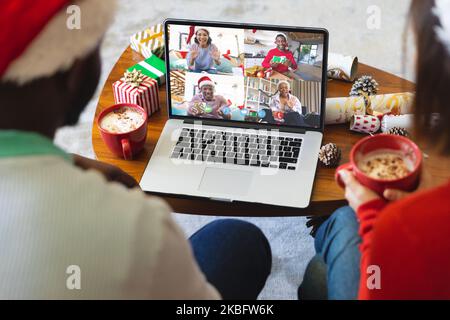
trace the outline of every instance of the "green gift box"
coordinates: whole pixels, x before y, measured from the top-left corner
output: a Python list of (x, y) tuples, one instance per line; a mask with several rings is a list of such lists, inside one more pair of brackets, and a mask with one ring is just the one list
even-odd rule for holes
[(127, 69), (131, 72), (134, 70), (139, 70), (145, 75), (157, 81), (159, 85), (164, 84), (166, 71), (165, 62), (161, 59), (156, 56), (157, 55), (152, 55), (152, 56), (137, 64)]
[(273, 56), (272, 61), (274, 63), (278, 63), (283, 64), (285, 63), (287, 58), (284, 56)]

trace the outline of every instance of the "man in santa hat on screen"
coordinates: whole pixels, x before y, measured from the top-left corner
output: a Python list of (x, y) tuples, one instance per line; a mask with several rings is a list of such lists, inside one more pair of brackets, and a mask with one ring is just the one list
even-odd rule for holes
[(231, 114), (229, 111), (229, 103), (223, 96), (219, 95), (215, 95), (215, 83), (207, 76), (203, 76), (199, 78), (197, 86), (200, 91), (201, 92), (193, 97), (189, 104), (188, 111), (188, 115), (197, 117), (217, 119), (231, 119)]
[[(99, 45), (108, 25), (112, 22), (115, 2), (102, 0), (46, 0), (39, 1), (17, 0), (1, 0), (0, 5), (0, 236), (0, 299), (166, 299), (255, 299), (261, 290), (270, 271), (270, 246), (261, 231), (251, 224), (235, 220), (216, 220), (193, 235), (189, 242), (170, 216), (171, 210), (163, 200), (145, 195), (130, 176), (115, 167), (66, 153), (54, 145), (52, 140), (58, 127), (77, 123), (80, 114), (95, 92), (100, 76)], [(81, 29), (67, 28), (69, 5), (76, 5), (81, 13)]]

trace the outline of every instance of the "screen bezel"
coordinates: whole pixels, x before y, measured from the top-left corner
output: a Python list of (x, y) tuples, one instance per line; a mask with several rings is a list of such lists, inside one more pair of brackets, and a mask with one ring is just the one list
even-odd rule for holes
[(238, 23), (207, 21), (195, 20), (175, 19), (169, 18), (164, 21), (164, 34), (168, 34), (168, 25), (198, 25), (208, 27), (216, 27), (240, 29), (255, 29), (272, 31), (289, 32), (318, 33), (323, 34), (324, 38), (324, 42), (322, 76), (322, 82), (320, 122), (320, 126), (316, 128), (308, 126), (298, 126), (278, 125), (240, 121), (236, 120), (212, 119), (208, 119), (190, 116), (181, 116), (172, 114), (172, 107), (170, 77), (169, 44), (169, 39), (165, 35), (165, 47), (166, 83), (167, 105), (169, 119), (178, 119), (191, 121), (199, 121), (209, 125), (237, 127), (242, 127), (256, 129), (268, 129), (266, 130), (276, 129), (287, 132), (292, 132), (319, 131), (323, 133), (324, 129), (327, 85), (328, 80), (327, 75), (329, 35), (329, 31), (323, 28), (300, 27), (254, 24)]

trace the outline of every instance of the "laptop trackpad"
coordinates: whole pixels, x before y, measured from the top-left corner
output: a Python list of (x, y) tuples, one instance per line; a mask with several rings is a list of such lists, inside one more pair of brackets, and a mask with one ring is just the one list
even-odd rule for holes
[(246, 195), (250, 187), (252, 180), (253, 173), (248, 171), (238, 170), (233, 170), (207, 167), (204, 172), (203, 177), (199, 186), (199, 190), (204, 192), (211, 193), (223, 194), (238, 195)]

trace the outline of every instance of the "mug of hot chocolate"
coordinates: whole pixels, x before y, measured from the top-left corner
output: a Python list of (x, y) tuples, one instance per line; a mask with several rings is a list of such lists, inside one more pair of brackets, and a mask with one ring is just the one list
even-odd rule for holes
[(118, 104), (110, 107), (101, 112), (98, 118), (97, 122), (102, 138), (105, 143), (114, 154), (127, 160), (132, 160), (133, 156), (140, 152), (143, 148), (145, 144), (147, 133), (147, 115), (145, 110), (140, 106), (133, 104)]
[(338, 184), (344, 188), (344, 185), (340, 177), (339, 172), (344, 169), (352, 171), (359, 182), (382, 196), (385, 189), (394, 189), (406, 191), (412, 191), (417, 188), (419, 181), (422, 163), (422, 153), (416, 144), (407, 138), (400, 136), (385, 134), (378, 134), (380, 135), (370, 136), (358, 142), (352, 149), (350, 153), (350, 162), (337, 168), (335, 178)]

